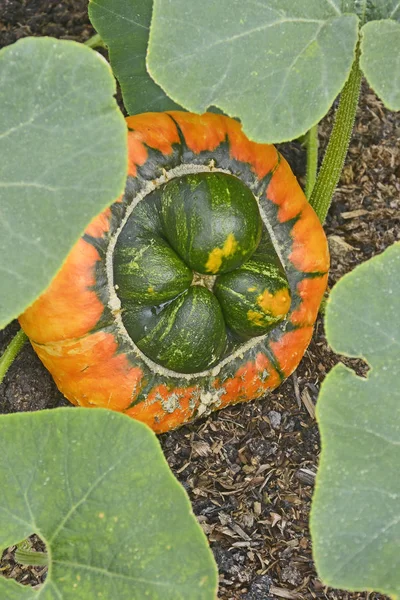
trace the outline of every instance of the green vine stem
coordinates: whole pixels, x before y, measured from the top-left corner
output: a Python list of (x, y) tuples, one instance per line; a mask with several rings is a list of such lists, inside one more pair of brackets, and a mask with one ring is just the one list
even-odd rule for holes
[(359, 65), (359, 49), (357, 49), (355, 59), (348, 79), (342, 91), (332, 131), (320, 171), (311, 195), (310, 202), (321, 222), (324, 222), (332, 200), (333, 194), (339, 180), (347, 153), (350, 140), (354, 124), (360, 91), (362, 74)]
[(90, 38), (86, 41), (85, 40), (84, 45), (86, 45), (91, 48), (101, 47), (106, 48), (106, 46), (104, 42), (99, 34), (95, 34)]
[(47, 553), (33, 551), (29, 550), (17, 549), (15, 553), (15, 561), (20, 564), (24, 565), (35, 566), (48, 566), (48, 557)]
[(307, 198), (309, 199), (313, 190), (317, 176), (318, 158), (318, 123), (307, 132), (305, 142), (307, 153), (306, 181), (305, 192)]
[(0, 358), (0, 383), (2, 382), (9, 368), (22, 349), (25, 343), (28, 338), (21, 328), (14, 337)]

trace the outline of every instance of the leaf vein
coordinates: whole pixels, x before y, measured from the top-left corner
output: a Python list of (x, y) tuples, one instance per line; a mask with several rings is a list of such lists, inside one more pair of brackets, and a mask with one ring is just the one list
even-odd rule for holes
[(356, 425), (347, 424), (343, 423), (339, 423), (334, 421), (330, 421), (330, 424), (342, 428), (354, 430), (358, 432), (364, 432), (380, 439), (381, 439), (389, 444), (396, 446), (400, 446), (400, 441), (389, 438), (378, 432), (362, 427), (359, 423)]
[(49, 543), (52, 543), (67, 522), (77, 509), (87, 500), (90, 495), (107, 476), (121, 463), (123, 459), (122, 458), (113, 465), (106, 471), (99, 476), (88, 489), (82, 497), (72, 506), (68, 512), (63, 518), (49, 539)]
[(320, 25), (319, 29), (326, 24), (326, 21), (314, 19), (306, 19), (294, 18), (292, 19), (285, 19), (277, 20), (272, 23), (267, 23), (248, 30), (239, 34), (233, 35), (230, 37), (218, 40), (193, 52), (181, 55), (175, 58), (163, 63), (163, 67), (183, 61), (194, 56), (198, 56), (201, 51), (208, 51), (215, 47), (226, 43), (230, 43), (248, 36), (285, 23), (294, 23), (298, 22), (307, 23), (315, 23)]
[(91, 4), (98, 7), (99, 9), (125, 21), (126, 21), (138, 27), (143, 29), (148, 30), (149, 28), (142, 24), (132, 19), (130, 19), (126, 16), (107, 8), (103, 5), (102, 6), (100, 5), (96, 2), (92, 0)]
[(382, 529), (378, 531), (365, 543), (355, 552), (350, 554), (345, 557), (345, 561), (336, 569), (333, 572), (330, 576), (332, 580), (336, 578), (338, 574), (352, 562), (357, 556), (361, 554), (372, 544), (384, 534), (392, 528), (400, 523), (400, 516), (396, 517)]
[(121, 579), (129, 581), (136, 583), (142, 583), (162, 587), (170, 587), (171, 584), (169, 582), (159, 581), (153, 581), (138, 577), (135, 577), (113, 571), (109, 571), (103, 568), (90, 565), (87, 565), (70, 561), (60, 560), (54, 559), (53, 564), (63, 565), (63, 566), (82, 569), (108, 576), (109, 577)]

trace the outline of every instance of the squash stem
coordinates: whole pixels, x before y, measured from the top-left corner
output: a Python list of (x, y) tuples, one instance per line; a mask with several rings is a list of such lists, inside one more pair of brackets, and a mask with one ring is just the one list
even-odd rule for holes
[(310, 198), (310, 203), (322, 223), (324, 222), (332, 200), (334, 191), (339, 180), (347, 153), (354, 124), (360, 91), (362, 75), (359, 65), (359, 48), (357, 48), (355, 59), (348, 79), (341, 93), (339, 105), (335, 117), (334, 124), (323, 162)]
[(48, 566), (48, 557), (47, 553), (33, 551), (20, 549), (17, 549), (15, 553), (15, 561), (20, 564), (24, 565), (35, 566)]
[(0, 383), (2, 382), (9, 368), (12, 364), (22, 349), (25, 343), (28, 339), (24, 331), (21, 328), (14, 337), (0, 358)]
[(84, 45), (86, 45), (91, 48), (101, 47), (106, 48), (106, 46), (104, 42), (99, 34), (95, 34), (90, 38), (86, 41), (85, 40)]
[(318, 123), (307, 132), (305, 142), (306, 147), (307, 151), (307, 160), (305, 195), (309, 200), (313, 189), (317, 178), (318, 158)]

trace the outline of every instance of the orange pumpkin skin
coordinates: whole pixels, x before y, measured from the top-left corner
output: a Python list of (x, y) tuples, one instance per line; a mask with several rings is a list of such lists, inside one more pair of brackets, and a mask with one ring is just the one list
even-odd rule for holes
[[(319, 306), (326, 287), (329, 256), (324, 231), (287, 163), (274, 146), (250, 142), (243, 133), (239, 123), (227, 117), (208, 113), (201, 116), (183, 112), (147, 113), (127, 118), (129, 156), (128, 177), (125, 195), (93, 220), (82, 237), (73, 248), (64, 265), (47, 290), (19, 319), (41, 361), (51, 373), (59, 389), (73, 404), (90, 407), (106, 407), (123, 412), (147, 424), (157, 433), (165, 432), (193, 419), (225, 406), (262, 397), (277, 386), (296, 369), (310, 341)], [(118, 307), (112, 302), (107, 277), (106, 253), (110, 243), (135, 195), (151, 182), (166, 182), (170, 169), (176, 169), (180, 164), (193, 165), (205, 171), (219, 170), (233, 174), (247, 184), (258, 199), (261, 216), (271, 234), (284, 266), (290, 286), (292, 302), (285, 320), (266, 334), (243, 343), (238, 350), (207, 371), (188, 375), (168, 370), (154, 363), (140, 352), (124, 330)]]

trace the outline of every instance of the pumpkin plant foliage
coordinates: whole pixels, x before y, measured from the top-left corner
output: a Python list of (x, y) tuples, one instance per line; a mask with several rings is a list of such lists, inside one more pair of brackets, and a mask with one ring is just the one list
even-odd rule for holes
[(396, 597), (400, 595), (400, 481), (399, 476), (400, 454), (400, 322), (398, 317), (400, 308), (400, 244), (395, 244), (380, 255), (363, 264), (341, 279), (332, 290), (327, 303), (325, 324), (328, 341), (336, 352), (350, 357), (363, 358), (371, 368), (364, 379), (340, 363), (333, 368), (323, 383), (317, 405), (317, 416), (321, 433), (322, 450), (311, 514), (311, 530), (316, 567), (325, 585), (351, 590), (374, 590)]
[(26, 38), (0, 51), (0, 215), (0, 328), (19, 315), (49, 284), (79, 236), (92, 218), (123, 192), (126, 176), (126, 129), (122, 115), (114, 99), (115, 81), (108, 63), (97, 53), (79, 43), (48, 38)]
[[(382, 99), (387, 107), (394, 111), (400, 109), (400, 71), (398, 62), (398, 58), (400, 54), (400, 23), (387, 19), (386, 20), (370, 22), (365, 25), (362, 30), (361, 46), (362, 52), (360, 62), (361, 67), (367, 79), (372, 87)], [(397, 10), (400, 16), (400, 5)]]
[[(147, 59), (149, 73), (174, 101), (195, 112), (202, 112), (213, 104), (231, 116), (240, 117), (245, 132), (252, 140), (274, 142), (285, 141), (302, 135), (324, 116), (347, 79), (354, 58), (359, 31), (363, 39), (362, 51), (366, 54), (362, 64), (367, 79), (388, 106), (394, 110), (399, 109), (397, 56), (400, 52), (400, 15), (398, 3), (373, 0), (369, 2), (314, 0), (266, 0), (256, 3), (227, 0), (198, 2), (154, 0), (153, 13)], [(376, 21), (365, 26), (365, 22), (373, 19), (391, 19), (386, 26)], [(391, 43), (386, 43), (389, 26)]]
[(113, 73), (120, 83), (125, 106), (129, 114), (151, 111), (159, 111), (179, 109), (178, 105), (170, 99), (148, 74), (145, 61), (152, 10), (152, 0), (89, 0), (89, 16), (93, 25), (109, 49), (109, 59), (113, 69)]
[(187, 495), (170, 472), (156, 437), (146, 426), (127, 417), (107, 410), (75, 410), (62, 408), (48, 411), (7, 415), (0, 418), (0, 447), (3, 460), (0, 466), (0, 547), (7, 547), (34, 533), (38, 534), (46, 544), (50, 568), (44, 584), (37, 592), (8, 579), (0, 578), (0, 596), (9, 600), (31, 599), (60, 600), (97, 598), (112, 600), (116, 598), (174, 600), (213, 600), (216, 594), (217, 576), (215, 565), (205, 537), (192, 512)]

